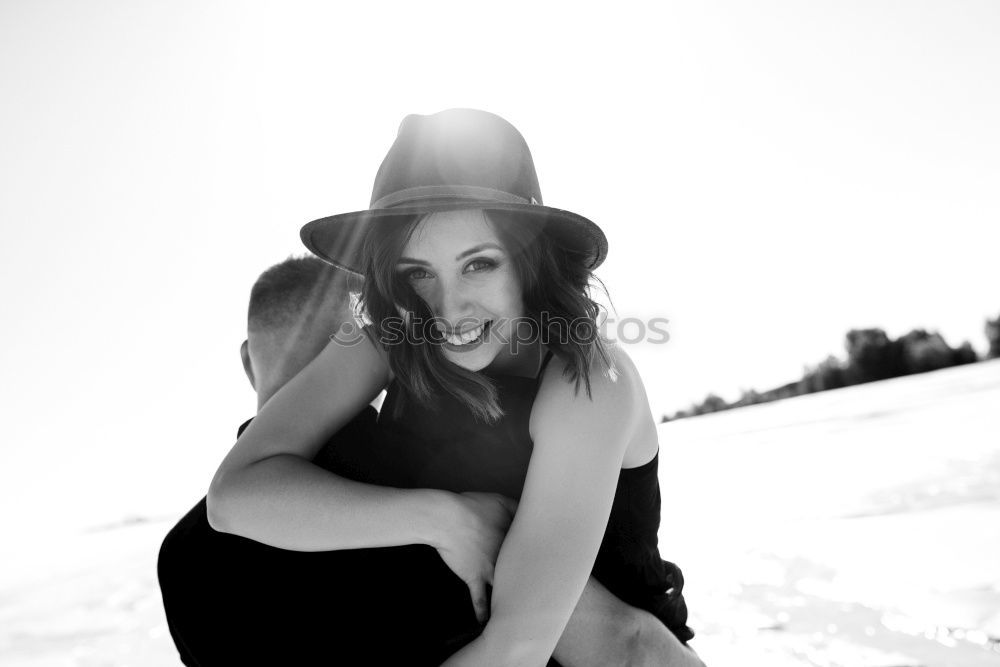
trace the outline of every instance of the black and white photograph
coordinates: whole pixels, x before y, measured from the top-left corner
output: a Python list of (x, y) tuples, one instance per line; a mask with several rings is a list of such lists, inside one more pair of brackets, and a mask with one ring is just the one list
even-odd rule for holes
[(1000, 4), (986, 0), (793, 0), (680, 2), (454, 2), (3, 0), (0, 5), (0, 261), (3, 319), (0, 467), (0, 663), (6, 667), (618, 667), (1000, 667)]

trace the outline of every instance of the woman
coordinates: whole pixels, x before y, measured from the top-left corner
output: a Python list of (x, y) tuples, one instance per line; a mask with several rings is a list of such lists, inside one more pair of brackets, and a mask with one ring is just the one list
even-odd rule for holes
[[(429, 116), (408, 116), (378, 174), (370, 210), (313, 221), (302, 230), (307, 247), (332, 264), (365, 276), (361, 302), (371, 324), (363, 338), (335, 341), (265, 405), (220, 466), (208, 494), (208, 512), (214, 527), (283, 548), (304, 551), (346, 550), (421, 544), (432, 546), (443, 561), (468, 587), (483, 631), (448, 658), (446, 665), (545, 664), (557, 646), (591, 573), (622, 600), (652, 612), (682, 641), (689, 639), (680, 570), (658, 558), (659, 493), (656, 485), (657, 435), (640, 377), (627, 355), (602, 340), (596, 328), (597, 306), (585, 295), (592, 272), (603, 260), (608, 246), (600, 229), (586, 218), (543, 206), (529, 151), (519, 133), (502, 119), (482, 111), (453, 110)], [(338, 477), (310, 463), (324, 442), (386, 387), (389, 391), (379, 422), (385, 433), (377, 448), (381, 471), (364, 483)], [(691, 651), (678, 643), (664, 649), (668, 664), (701, 664)], [(519, 499), (508, 530), (506, 523), (513, 508), (504, 498)]]

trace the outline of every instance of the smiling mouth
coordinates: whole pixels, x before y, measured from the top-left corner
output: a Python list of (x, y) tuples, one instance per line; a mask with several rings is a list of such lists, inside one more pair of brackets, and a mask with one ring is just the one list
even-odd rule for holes
[(481, 342), (487, 332), (492, 321), (486, 321), (486, 322), (461, 334), (445, 335), (444, 338), (447, 343), (455, 347), (461, 347)]

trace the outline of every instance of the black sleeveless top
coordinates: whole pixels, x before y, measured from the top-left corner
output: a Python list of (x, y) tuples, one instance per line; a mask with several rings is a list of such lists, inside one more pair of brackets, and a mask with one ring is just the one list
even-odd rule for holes
[[(379, 479), (372, 482), (402, 488), (436, 488), (458, 493), (468, 491), (493, 492), (520, 499), (533, 447), (529, 431), (529, 419), (542, 374), (553, 353), (549, 352), (535, 378), (483, 371), (496, 385), (504, 416), (493, 425), (479, 421), (467, 407), (450, 396), (440, 396), (435, 410), (403, 399), (401, 387), (393, 380), (381, 408), (373, 452)], [(640, 467), (621, 470), (607, 529), (594, 566), (593, 575), (623, 602), (651, 611), (684, 643), (695, 635), (687, 626), (687, 608), (682, 594), (683, 576), (678, 566), (661, 559), (656, 545), (660, 518), (660, 496), (657, 473), (658, 455)]]

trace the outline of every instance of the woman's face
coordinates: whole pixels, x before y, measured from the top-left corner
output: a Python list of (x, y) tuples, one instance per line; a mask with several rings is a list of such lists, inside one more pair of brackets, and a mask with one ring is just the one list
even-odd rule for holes
[(508, 357), (513, 325), (524, 313), (521, 288), (512, 259), (482, 212), (477, 209), (433, 213), (418, 224), (405, 247), (395, 269), (427, 304), (434, 318), (434, 326), (447, 340), (440, 348), (448, 360), (470, 371), (478, 371), (487, 367), (499, 356)]

